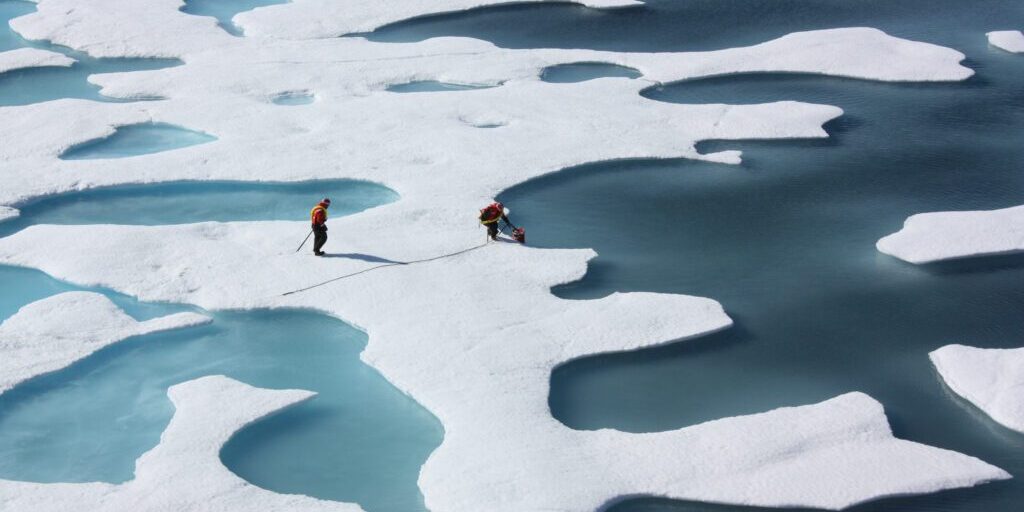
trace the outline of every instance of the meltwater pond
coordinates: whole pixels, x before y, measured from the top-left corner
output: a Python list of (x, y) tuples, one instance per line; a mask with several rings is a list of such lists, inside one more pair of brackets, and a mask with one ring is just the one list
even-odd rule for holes
[(165, 123), (143, 123), (117, 127), (114, 133), (106, 137), (73, 146), (58, 156), (62, 159), (69, 160), (113, 159), (129, 157), (162, 152), (212, 142), (217, 138), (208, 134)]
[(284, 3), (288, 0), (185, 0), (185, 5), (181, 8), (182, 12), (198, 16), (207, 16), (216, 18), (219, 26), (231, 35), (242, 36), (244, 31), (232, 22), (233, 17), (239, 13), (255, 9), (256, 8)]
[[(760, 42), (792, 31), (845, 26), (875, 26), (896, 35), (952, 46), (965, 53), (977, 76), (961, 84), (888, 84), (809, 76), (768, 74), (711, 78), (650, 88), (642, 95), (653, 100), (686, 103), (752, 103), (792, 99), (841, 106), (846, 114), (828, 125), (829, 140), (748, 143), (710, 142), (699, 146), (705, 152), (736, 148), (745, 150), (743, 166), (726, 166), (687, 161), (631, 161), (583, 166), (525, 184), (501, 195), (518, 223), (529, 227), (531, 245), (550, 247), (594, 247), (599, 254), (583, 281), (554, 290), (560, 297), (583, 299), (632, 290), (700, 295), (720, 300), (737, 325), (728, 331), (662, 348), (587, 358), (561, 367), (553, 373), (550, 403), (553, 415), (571, 428), (614, 428), (637, 432), (674, 429), (722, 417), (816, 402), (857, 389), (883, 402), (896, 436), (973, 455), (1009, 471), (1015, 480), (918, 497), (889, 499), (853, 508), (859, 512), (1017, 512), (1024, 500), (1024, 435), (1003, 428), (946, 389), (930, 365), (927, 352), (953, 342), (992, 348), (1024, 346), (1024, 254), (914, 266), (875, 251), (875, 240), (899, 229), (907, 216), (924, 211), (1001, 208), (1024, 203), (1024, 58), (989, 47), (983, 33), (998, 27), (1024, 27), (1024, 11), (1017, 2), (818, 2), (790, 0), (745, 2), (742, 9), (723, 2), (652, 2), (645, 8), (605, 14), (573, 6), (504, 8), (398, 24), (373, 35), (382, 39), (468, 34), (511, 47), (542, 46), (664, 51), (719, 48)], [(633, 500), (615, 506), (615, 512), (691, 511), (738, 512), (756, 509), (658, 500)]]
[[(368, 511), (412, 511), (424, 509), (416, 483), (421, 465), (442, 439), (442, 427), (428, 412), (390, 385), (381, 375), (358, 359), (366, 341), (365, 334), (324, 315), (299, 311), (216, 312), (213, 325), (126, 340), (60, 372), (30, 381), (0, 396), (0, 478), (45, 482), (130, 481), (136, 457), (156, 445), (174, 410), (165, 392), (169, 386), (203, 376), (222, 374), (261, 388), (316, 390), (318, 397), (248, 427), (226, 445), (221, 456), (228, 468), (256, 485), (279, 492), (308, 494), (319, 498), (360, 503)], [(47, 280), (43, 275), (23, 274), (20, 279)]]
[(573, 63), (551, 66), (546, 68), (542, 71), (541, 80), (552, 83), (575, 83), (600, 78), (613, 77), (637, 78), (643, 75), (638, 70), (629, 67), (603, 63)]
[(78, 61), (69, 67), (49, 67), (25, 69), (0, 73), (0, 106), (17, 106), (65, 98), (87, 99), (97, 101), (127, 101), (100, 95), (99, 87), (89, 83), (86, 78), (92, 74), (160, 69), (182, 64), (178, 59), (157, 59), (135, 58), (99, 59), (90, 57), (86, 54), (44, 42), (25, 41), (8, 26), (9, 20), (35, 11), (34, 3), (17, 0), (0, 0), (0, 52), (23, 47), (33, 47), (62, 53)]
[[(442, 428), (435, 418), (358, 359), (367, 336), (337, 320), (313, 312), (281, 311), (214, 312), (212, 325), (134, 338), (106, 349), (62, 371), (34, 379), (0, 396), (0, 478), (41, 482), (130, 481), (136, 457), (156, 445), (174, 410), (165, 393), (168, 386), (205, 375), (222, 374), (259, 387), (308, 389), (319, 393), (314, 399), (246, 428), (225, 446), (221, 458), (231, 470), (255, 484), (271, 490), (358, 503), (368, 511), (423, 510), (416, 482), (421, 465), (442, 439)], [(215, 220), (306, 220), (309, 206), (324, 195), (333, 196), (333, 216), (348, 214), (394, 200), (398, 195), (381, 185), (349, 180), (296, 183), (174, 183), (100, 189), (54, 197), (24, 206), (20, 218), (0, 225), (0, 236), (36, 223), (131, 223), (148, 225)], [(0, 322), (28, 303), (65, 291), (82, 289), (34, 270), (0, 266)], [(189, 309), (182, 305), (147, 304), (108, 290), (93, 290), (105, 294), (136, 319), (147, 319)]]
[(397, 193), (381, 185), (357, 180), (324, 180), (292, 183), (214, 182), (177, 182), (113, 187), (74, 192), (46, 198), (21, 206), (21, 216), (0, 224), (0, 236), (5, 236), (33, 224), (125, 224), (148, 225), (178, 224), (211, 221), (304, 220), (308, 218), (310, 207), (324, 197), (332, 198), (331, 217), (354, 214), (372, 207), (392, 202), (398, 198)]
[(459, 84), (428, 80), (423, 81), (417, 81), (391, 85), (386, 88), (387, 91), (399, 93), (438, 92), (464, 91), (491, 88), (495, 86), (491, 85)]

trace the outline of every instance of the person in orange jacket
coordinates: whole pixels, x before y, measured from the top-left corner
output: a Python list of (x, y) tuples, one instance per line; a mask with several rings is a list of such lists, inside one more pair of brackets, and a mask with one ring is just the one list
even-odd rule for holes
[(499, 229), (498, 221), (503, 221), (514, 229), (517, 229), (509, 220), (505, 213), (503, 204), (499, 202), (495, 202), (480, 210), (480, 214), (478, 218), (481, 223), (487, 227), (487, 235), (492, 240), (497, 240), (497, 236)]
[(321, 250), (328, 238), (326, 222), (328, 217), (327, 210), (331, 203), (330, 198), (325, 198), (312, 209), (310, 214), (311, 218), (312, 230), (314, 234), (314, 240), (313, 251), (316, 256), (322, 256), (326, 253)]

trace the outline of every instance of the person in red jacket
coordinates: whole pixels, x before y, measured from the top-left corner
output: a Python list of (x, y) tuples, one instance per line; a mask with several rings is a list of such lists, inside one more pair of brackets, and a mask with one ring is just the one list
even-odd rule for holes
[(328, 239), (326, 222), (328, 217), (327, 210), (331, 203), (330, 198), (325, 198), (311, 210), (311, 218), (312, 230), (314, 234), (314, 240), (313, 251), (316, 256), (323, 256), (325, 253), (321, 250)]
[(517, 229), (509, 220), (505, 213), (503, 204), (499, 202), (495, 202), (480, 210), (479, 221), (487, 227), (487, 231), (488, 237), (492, 240), (497, 240), (497, 235), (499, 230), (498, 222), (503, 221), (514, 229)]

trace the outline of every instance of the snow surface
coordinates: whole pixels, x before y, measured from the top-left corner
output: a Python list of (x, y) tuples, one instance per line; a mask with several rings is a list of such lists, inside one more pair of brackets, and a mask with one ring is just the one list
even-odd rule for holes
[(10, 71), (29, 68), (40, 67), (69, 67), (75, 63), (75, 59), (66, 56), (60, 53), (33, 48), (21, 48), (0, 53), (0, 74)]
[(1024, 205), (1005, 209), (986, 211), (960, 211), (923, 213), (909, 217), (900, 231), (880, 239), (876, 245), (878, 250), (912, 263), (919, 264), (957, 258), (1014, 253), (1024, 251)]
[(26, 305), (0, 325), (0, 394), (33, 377), (61, 369), (101, 349), (130, 337), (202, 324), (210, 321), (208, 317), (193, 313), (181, 313), (139, 322), (127, 315), (104, 295), (90, 292), (66, 292)]
[(1024, 53), (1024, 32), (1016, 31), (997, 31), (986, 33), (990, 44), (1006, 51), (1014, 53)]
[[(309, 226), (305, 221), (217, 223), (164, 226), (33, 226), (0, 241), (0, 262), (36, 267), (69, 281), (104, 285), (141, 298), (199, 304), (209, 309), (294, 307), (318, 309), (367, 330), (370, 340), (361, 358), (435, 414), (445, 426), (445, 439), (421, 471), (420, 483), (428, 508), (450, 512), (546, 510), (590, 511), (627, 496), (648, 495), (755, 505), (838, 508), (885, 496), (928, 492), (1009, 477), (1005, 472), (971, 457), (893, 438), (880, 405), (863, 394), (847, 394), (825, 403), (712, 422), (671, 432), (645, 434), (573, 431), (551, 417), (547, 402), (551, 369), (579, 357), (659, 345), (727, 328), (732, 322), (714, 300), (669, 294), (621, 293), (586, 302), (558, 299), (550, 287), (581, 278), (594, 254), (591, 250), (543, 250), (502, 243), (485, 245), (475, 212), (501, 191), (529, 179), (580, 164), (617, 159), (686, 157), (737, 163), (738, 151), (700, 155), (693, 146), (701, 140), (827, 137), (821, 125), (843, 113), (836, 107), (795, 102), (754, 105), (679, 105), (644, 99), (638, 92), (657, 83), (747, 72), (803, 72), (892, 81), (963, 80), (972, 74), (956, 50), (900, 39), (866, 27), (797, 33), (755, 46), (708, 52), (639, 54), (572, 50), (508, 50), (467, 38), (442, 38), (407, 44), (374, 43), (361, 38), (286, 39), (362, 28), (324, 28), (320, 20), (376, 19), (384, 4), (360, 3), (341, 16), (326, 16), (319, 0), (301, 0), (235, 17), (248, 31), (276, 37), (229, 37), (209, 18), (183, 15), (176, 0), (40, 0), (38, 13), (13, 20), (15, 30), (29, 38), (46, 38), (100, 56), (174, 56), (186, 65), (145, 72), (94, 75), (89, 79), (114, 98), (163, 97), (163, 101), (113, 104), (69, 99), (1, 110), (0, 203), (13, 206), (40, 196), (97, 186), (181, 180), (293, 180), (347, 178), (377, 181), (401, 193), (400, 201), (331, 221), (330, 259), (292, 253)], [(217, 142), (124, 159), (63, 161), (57, 157), (66, 147), (112, 134), (116, 126), (153, 120), (216, 135)], [(179, 480), (177, 460), (144, 457), (140, 464), (162, 478), (136, 479), (131, 496), (179, 494), (174, 510), (209, 510), (202, 475), (221, 485), (222, 466), (201, 466)], [(610, 78), (556, 85), (538, 80), (543, 67), (574, 62), (603, 62), (633, 67), (646, 75), (640, 79)], [(0, 501), (29, 492), (59, 501), (73, 494), (113, 492), (109, 487), (12, 484), (0, 489)], [(386, 91), (389, 85), (422, 80), (501, 86), (460, 92), (400, 94)], [(471, 7), (463, 2), (399, 2), (387, 2), (387, 19)], [(450, 258), (382, 268), (287, 296), (281, 294), (372, 267), (363, 255), (399, 261), (427, 259), (468, 250)], [(315, 93), (314, 104), (283, 107), (271, 103), (278, 94), (295, 91)], [(41, 241), (62, 239), (63, 250), (55, 256)], [(249, 510), (273, 508), (270, 500), (249, 502)], [(478, 119), (503, 126), (489, 130), (472, 126)], [(127, 497), (108, 506), (129, 510)]]
[(985, 349), (953, 344), (945, 346), (930, 353), (929, 357), (948, 386), (956, 393), (972, 403), (999, 423), (1011, 429), (1024, 433), (1024, 359), (1024, 348), (1012, 349)]
[(0, 206), (0, 222), (16, 218), (20, 215), (20, 211), (14, 208), (2, 206)]
[(101, 483), (71, 484), (45, 484), (0, 480), (0, 509), (13, 511), (58, 512), (77, 510), (97, 512), (152, 511), (197, 512), (252, 512), (256, 510), (280, 512), (357, 512), (362, 509), (355, 505), (319, 500), (303, 496), (273, 493), (247, 483), (224, 467), (219, 458), (220, 449), (236, 431), (261, 418), (314, 397), (314, 393), (301, 390), (272, 390), (255, 388), (223, 376), (209, 376), (172, 386), (167, 393), (176, 409), (174, 416), (162, 435), (158, 446), (141, 456), (136, 463), (135, 479), (120, 485)]

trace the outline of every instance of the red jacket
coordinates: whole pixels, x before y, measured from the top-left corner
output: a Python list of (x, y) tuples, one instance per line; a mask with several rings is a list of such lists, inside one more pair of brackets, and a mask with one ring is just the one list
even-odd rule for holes
[(312, 224), (318, 226), (322, 225), (326, 222), (327, 218), (327, 206), (321, 202), (315, 207), (311, 211), (311, 220)]

